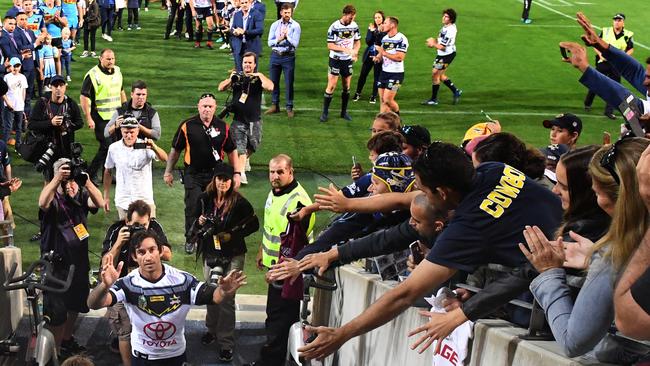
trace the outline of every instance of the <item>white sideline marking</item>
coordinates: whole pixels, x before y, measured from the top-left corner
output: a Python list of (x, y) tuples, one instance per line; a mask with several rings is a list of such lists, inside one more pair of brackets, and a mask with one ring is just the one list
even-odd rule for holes
[(578, 25), (550, 25), (530, 24), (510, 24), (509, 27), (530, 27), (551, 28), (580, 28), (580, 26)]
[(594, 3), (586, 2), (577, 2), (574, 4), (581, 5), (594, 5)]
[[(430, 110), (420, 110), (400, 111), (401, 114), (428, 115), (474, 115), (478, 118), (484, 118), (482, 113), (479, 111), (441, 111), (432, 109)], [(546, 112), (539, 112), (495, 111), (489, 111), (490, 115), (497, 116), (503, 115), (514, 116), (554, 116), (558, 113), (556, 111)], [(192, 109), (196, 108), (196, 105), (153, 105), (154, 108), (159, 109)], [(306, 107), (304, 108), (294, 108), (295, 111), (302, 112), (319, 112), (323, 110), (320, 108)], [(607, 117), (597, 114), (575, 114), (581, 118), (601, 118), (605, 119)], [(356, 113), (367, 113), (368, 109), (348, 109), (349, 112)], [(267, 109), (265, 106), (261, 109)], [(430, 107), (421, 107), (424, 108), (432, 108)]]
[(553, 4), (549, 1), (545, 0), (537, 0), (536, 3), (540, 3), (549, 6), (564, 6), (564, 7), (568, 6), (572, 6), (574, 5), (566, 1), (560, 0), (557, 1), (561, 4)]
[[(550, 6), (544, 4), (544, 1), (540, 0), (539, 0), (535, 3), (539, 6), (557, 14), (564, 17), (575, 21), (576, 19), (574, 16), (566, 14)], [(638, 46), (644, 49), (649, 50), (650, 50), (650, 47), (638, 42), (637, 40), (634, 40), (635, 47)], [(592, 27), (598, 30), (602, 30), (602, 28), (595, 25), (591, 25), (594, 26)], [(517, 0), (515, 0), (519, 3), (521, 2)]]

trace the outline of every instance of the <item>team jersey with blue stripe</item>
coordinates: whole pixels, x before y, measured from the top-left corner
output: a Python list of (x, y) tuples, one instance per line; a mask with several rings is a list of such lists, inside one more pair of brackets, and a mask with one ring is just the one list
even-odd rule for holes
[[(389, 54), (393, 55), (399, 52), (406, 53), (409, 45), (407, 37), (402, 34), (399, 32), (392, 36), (387, 35), (382, 38), (381, 44), (383, 49)], [(382, 59), (382, 70), (386, 72), (397, 73), (404, 72), (404, 61), (396, 61), (392, 60), (387, 57), (383, 56)]]
[[(355, 41), (361, 40), (360, 31), (357, 23), (353, 21), (347, 25), (342, 24), (340, 20), (337, 20), (329, 27), (327, 35), (327, 43), (333, 43), (344, 48), (353, 49)], [(343, 52), (335, 51), (330, 50), (329, 57), (332, 58), (337, 58), (343, 60), (350, 60), (351, 56)]]

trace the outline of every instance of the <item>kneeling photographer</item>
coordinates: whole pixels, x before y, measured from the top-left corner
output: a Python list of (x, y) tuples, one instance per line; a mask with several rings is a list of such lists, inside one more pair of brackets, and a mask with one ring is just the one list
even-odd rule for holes
[[(218, 91), (224, 91), (232, 88), (232, 95), (224, 110), (218, 117), (223, 118), (227, 112), (234, 112), (233, 120), (231, 127), (234, 139), (238, 152), (241, 166), (247, 165), (246, 161), (256, 150), (261, 142), (262, 132), (261, 107), (263, 90), (272, 91), (274, 86), (272, 81), (260, 72), (256, 72), (256, 55), (252, 52), (247, 52), (243, 55), (242, 64), (243, 72), (234, 72), (218, 85)], [(241, 184), (248, 184), (245, 172), (241, 171)]]
[(66, 95), (67, 84), (62, 76), (56, 76), (51, 79), (51, 93), (39, 98), (32, 109), (29, 119), (28, 130), (22, 144), (16, 149), (25, 160), (35, 163), (36, 169), (43, 173), (46, 183), (53, 178), (55, 172), (52, 167), (53, 162), (61, 158), (67, 158), (72, 159), (72, 144), (74, 140), (74, 132), (84, 126), (78, 104)]
[[(247, 248), (244, 238), (255, 232), (259, 229), (259, 221), (251, 205), (241, 194), (234, 190), (233, 178), (234, 170), (229, 164), (221, 163), (215, 169), (212, 180), (207, 187), (204, 193), (200, 195), (195, 214), (198, 218), (193, 225), (191, 240), (197, 244), (197, 261), (200, 256), (204, 264), (204, 274), (207, 282), (217, 283), (219, 277), (225, 275), (234, 269), (243, 270)], [(235, 319), (235, 305), (234, 298), (230, 298), (217, 305), (207, 305), (206, 323), (207, 331), (203, 336), (201, 340), (204, 345), (212, 343), (216, 339), (220, 349), (219, 360), (223, 362), (228, 362), (232, 360), (234, 341)]]
[[(135, 233), (151, 229), (163, 243), (163, 250), (161, 259), (167, 261), (172, 260), (171, 248), (161, 225), (151, 215), (151, 208), (144, 200), (136, 200), (129, 205), (126, 214), (126, 218), (113, 223), (108, 229), (103, 244), (102, 256), (110, 253), (115, 261), (114, 266), (122, 260), (124, 264), (119, 278), (126, 276), (131, 270), (139, 266), (133, 258), (130, 240)], [(107, 316), (112, 330), (117, 337), (112, 340), (111, 348), (119, 349), (124, 365), (130, 365), (131, 349), (130, 345), (131, 323), (123, 303), (119, 302), (107, 309)]]

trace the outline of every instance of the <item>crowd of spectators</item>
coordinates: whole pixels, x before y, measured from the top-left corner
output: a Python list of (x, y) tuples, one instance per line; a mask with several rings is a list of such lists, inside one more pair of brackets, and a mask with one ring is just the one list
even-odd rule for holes
[[(207, 304), (206, 330), (200, 341), (206, 346), (216, 342), (221, 362), (233, 360), (235, 319), (234, 292), (242, 285), (247, 237), (262, 228), (264, 235), (255, 261), (268, 283), (266, 341), (256, 365), (278, 365), (286, 349), (289, 326), (298, 319), (300, 295), (294, 290), (305, 272), (326, 275), (329, 268), (362, 259), (410, 250), (408, 277), (355, 319), (338, 328), (316, 327), (306, 329), (318, 336), (301, 350), (306, 358), (324, 358), (348, 340), (386, 323), (424, 296), (466, 281), (480, 284), (476, 295), (459, 288), (444, 301), (447, 313), (427, 313), (427, 322), (410, 333), (420, 352), (435, 343), (436, 354), (446, 336), (463, 323), (494, 315), (512, 299), (529, 297), (543, 308), (554, 337), (567, 357), (589, 354), (604, 362), (643, 361), (643, 355), (625, 354), (616, 342), (616, 331), (640, 339), (650, 339), (650, 302), (648, 295), (650, 244), (650, 141), (643, 132), (650, 107), (650, 57), (645, 67), (599, 38), (584, 15), (577, 15), (586, 40), (644, 96), (640, 97), (588, 65), (582, 45), (562, 43), (571, 52), (566, 61), (581, 71), (580, 83), (614, 107), (626, 100), (637, 112), (613, 144), (580, 146), (578, 141), (584, 127), (579, 117), (566, 112), (543, 121), (539, 127), (549, 129), (549, 146), (533, 148), (493, 120), (472, 125), (458, 145), (436, 141), (424, 125), (403, 125), (394, 99), (401, 81), (385, 79), (403, 72), (377, 66), (402, 62), (409, 42), (397, 30), (398, 20), (377, 10), (368, 30), (361, 74), (353, 100), (358, 101), (369, 73), (375, 69), (371, 104), (379, 97), (383, 106), (372, 122), (367, 146), (370, 169), (355, 160), (350, 172), (351, 183), (340, 190), (333, 185), (321, 188), (313, 201), (294, 176), (293, 158), (280, 153), (269, 161), (269, 191), (262, 222), (239, 189), (247, 182), (248, 159), (261, 144), (262, 93), (274, 91), (270, 114), (279, 112), (279, 73), (285, 74), (287, 116), (293, 117), (293, 70), (301, 28), (291, 17), (298, 1), (277, 2), (277, 19), (267, 42), (272, 51), (270, 79), (258, 70), (266, 8), (260, 0), (219, 1), (175, 0), (162, 4), (169, 12), (164, 38), (184, 36), (199, 49), (205, 32), (207, 48), (214, 48), (214, 33), (233, 54), (235, 72), (219, 84), (219, 91), (232, 90), (232, 126), (216, 115), (216, 96), (207, 92), (197, 98), (197, 113), (179, 123), (168, 155), (157, 143), (162, 133), (159, 114), (147, 101), (147, 84), (141, 80), (133, 82), (128, 100), (113, 50), (95, 51), (95, 31), (101, 27), (103, 39), (112, 43), (112, 30), (123, 30), (122, 12), (128, 10), (127, 30), (141, 30), (138, 1), (100, 0), (54, 1), (15, 0), (3, 21), (0, 49), (7, 72), (0, 87), (3, 98), (0, 183), (1, 217), (9, 210), (8, 196), (23, 183), (12, 175), (7, 144), (43, 173), (45, 184), (39, 198), (41, 252), (55, 252), (54, 272), (64, 277), (73, 263), (77, 267), (71, 289), (63, 295), (46, 294), (44, 310), (63, 356), (85, 352), (72, 333), (78, 315), (92, 308), (109, 307), (108, 316), (116, 336), (114, 346), (127, 366), (145, 359), (168, 365), (184, 363), (184, 339), (172, 354), (152, 344), (149, 350), (137, 341), (147, 334), (138, 328), (145, 314), (163, 319), (167, 312), (157, 312), (146, 302), (161, 302), (167, 305)], [(170, 261), (173, 249), (156, 217), (153, 188), (152, 161), (167, 162), (163, 182), (172, 187), (176, 163), (183, 159), (185, 250), (202, 262), (204, 282), (159, 261)], [(351, 120), (347, 112), (353, 62), (357, 60), (360, 43), (355, 7), (348, 5), (329, 31), (330, 73), (320, 122), (325, 122), (339, 75), (343, 86), (341, 118)], [(89, 297), (88, 252), (88, 214), (111, 210), (111, 185), (118, 220), (109, 227), (103, 244), (102, 283)], [(81, 28), (85, 47), (79, 57), (99, 57), (99, 63), (84, 75), (80, 106), (65, 93)], [(131, 281), (150, 280), (151, 273), (171, 276), (167, 280), (183, 285), (183, 299), (168, 294), (145, 297)], [(99, 149), (90, 167), (86, 166), (73, 134), (84, 125), (82, 115), (95, 133)], [(339, 213), (320, 233), (312, 233), (316, 212), (324, 209)], [(434, 70), (434, 83), (446, 82), (458, 99), (462, 91)], [(503, 269), (490, 277), (480, 275), (492, 264)], [(529, 320), (510, 313), (509, 320), (525, 326)], [(578, 287), (568, 278), (583, 277)], [(42, 97), (31, 104), (36, 92)]]

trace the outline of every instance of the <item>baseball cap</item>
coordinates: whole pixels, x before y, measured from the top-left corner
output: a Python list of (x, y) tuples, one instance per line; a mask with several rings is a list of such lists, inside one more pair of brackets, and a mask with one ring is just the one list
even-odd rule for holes
[(569, 151), (568, 145), (562, 144), (552, 144), (540, 149), (540, 151), (548, 161), (551, 161), (557, 164), (562, 156)]
[(388, 186), (390, 192), (408, 192), (412, 187), (415, 182), (415, 176), (412, 167), (412, 161), (408, 156), (400, 152), (388, 152), (379, 155), (374, 164), (371, 174)]
[(626, 18), (624, 13), (616, 13), (613, 17), (612, 19), (620, 19), (625, 20)]
[(124, 120), (120, 125), (120, 127), (125, 128), (137, 128), (139, 127), (139, 123), (137, 119), (135, 117), (131, 116), (124, 118)]
[(405, 138), (407, 144), (411, 145), (416, 147), (427, 146), (431, 144), (431, 139), (430, 132), (425, 128), (419, 125), (403, 125), (399, 130), (400, 134)]
[(66, 83), (65, 79), (61, 76), (59, 75), (54, 75), (50, 80), (50, 85), (54, 85), (58, 83), (66, 84), (64, 83)]
[(20, 59), (16, 57), (12, 57), (10, 60), (10, 65), (12, 66), (21, 65), (21, 61)]
[(480, 122), (475, 124), (468, 129), (465, 134), (463, 138), (463, 143), (466, 143), (471, 140), (477, 137), (491, 135), (489, 134), (500, 132), (501, 128), (500, 124), (496, 121), (492, 122)]
[(555, 126), (569, 130), (571, 132), (576, 132), (580, 135), (582, 128), (582, 121), (578, 117), (570, 113), (558, 114), (554, 119), (550, 120), (544, 120), (542, 125), (546, 128), (550, 128), (553, 126)]
[(234, 168), (230, 165), (223, 162), (219, 162), (215, 168), (213, 173), (213, 177), (224, 177), (228, 179), (232, 179), (234, 174)]

